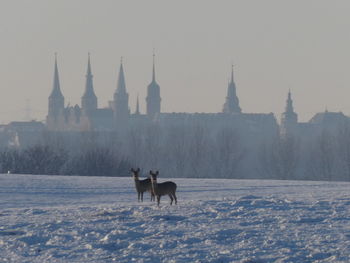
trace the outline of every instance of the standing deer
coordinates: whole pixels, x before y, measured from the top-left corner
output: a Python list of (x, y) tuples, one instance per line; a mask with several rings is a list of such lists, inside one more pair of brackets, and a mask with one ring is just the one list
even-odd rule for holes
[(169, 181), (161, 183), (157, 183), (157, 177), (159, 173), (159, 171), (156, 171), (156, 173), (153, 173), (151, 170), (150, 172), (152, 185), (152, 189), (155, 196), (157, 196), (157, 204), (159, 207), (161, 195), (162, 196), (165, 195), (169, 195), (169, 196), (171, 200), (170, 205), (172, 205), (173, 201), (174, 200), (175, 200), (175, 204), (177, 204), (177, 198), (175, 194), (177, 186), (174, 182)]
[(138, 201), (144, 202), (143, 201), (143, 193), (147, 191), (150, 192), (151, 196), (151, 201), (153, 201), (156, 199), (152, 190), (152, 186), (151, 179), (149, 178), (143, 180), (139, 180), (139, 176), (140, 168), (139, 168), (136, 170), (135, 171), (132, 167), (131, 169), (131, 173), (132, 172), (135, 183), (135, 187), (138, 194)]

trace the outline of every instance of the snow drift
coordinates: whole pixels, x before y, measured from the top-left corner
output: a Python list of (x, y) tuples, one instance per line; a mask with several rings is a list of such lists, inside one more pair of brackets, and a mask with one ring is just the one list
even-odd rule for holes
[(1, 260), (7, 262), (182, 262), (350, 262), (350, 184), (341, 182), (316, 182), (196, 179), (173, 179), (178, 185), (178, 206), (169, 206), (169, 197), (163, 197), (159, 208), (149, 201), (150, 196), (146, 193), (144, 203), (138, 203), (132, 178), (76, 177), (18, 175), (0, 175), (0, 250)]

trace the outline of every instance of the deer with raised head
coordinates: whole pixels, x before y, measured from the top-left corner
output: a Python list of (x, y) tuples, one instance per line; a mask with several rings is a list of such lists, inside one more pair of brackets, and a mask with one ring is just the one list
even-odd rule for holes
[(157, 177), (159, 173), (159, 171), (156, 171), (154, 174), (151, 170), (150, 172), (152, 185), (152, 189), (154, 194), (157, 198), (157, 204), (159, 207), (161, 195), (162, 196), (164, 195), (168, 195), (169, 196), (171, 200), (170, 204), (171, 206), (173, 202), (175, 199), (175, 204), (177, 204), (177, 198), (175, 193), (176, 191), (177, 186), (174, 182), (168, 181), (161, 183), (157, 183)]
[(152, 186), (151, 179), (149, 178), (142, 180), (139, 179), (139, 176), (140, 168), (139, 168), (135, 170), (132, 168), (131, 167), (131, 172), (132, 172), (135, 183), (135, 187), (138, 194), (138, 201), (144, 202), (143, 201), (143, 193), (147, 191), (150, 192), (151, 196), (151, 201), (153, 201), (156, 199), (152, 190)]

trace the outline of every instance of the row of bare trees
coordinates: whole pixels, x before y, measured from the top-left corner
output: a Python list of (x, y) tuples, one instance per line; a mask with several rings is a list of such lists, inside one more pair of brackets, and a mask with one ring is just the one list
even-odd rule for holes
[(38, 174), (54, 175), (74, 175), (97, 176), (125, 176), (128, 174), (124, 171), (129, 168), (130, 164), (125, 160), (115, 155), (113, 151), (107, 148), (96, 147), (77, 153), (73, 153), (64, 148), (56, 148), (51, 145), (36, 144), (23, 150), (19, 149), (3, 149), (0, 152), (0, 172), (3, 173)]
[(238, 178), (243, 158), (245, 153), (244, 146), (237, 131), (233, 128), (228, 127), (224, 127), (216, 131), (197, 125), (189, 126), (174, 125), (167, 128), (155, 126), (148, 126), (141, 132), (136, 129), (129, 132), (124, 147), (129, 159), (134, 166), (139, 166), (144, 167), (148, 170), (156, 169), (160, 169), (166, 177), (191, 177), (195, 178), (202, 177), (211, 177)]
[(343, 126), (331, 132), (324, 130), (311, 136), (295, 135), (281, 136), (277, 133), (268, 137), (257, 134), (247, 134), (229, 125), (214, 129), (199, 125), (178, 125), (163, 127), (152, 125), (146, 125), (142, 127), (133, 127), (126, 131), (114, 132), (66, 133), (45, 133), (41, 135), (39, 140), (32, 145), (24, 149), (16, 149), (0, 148), (0, 171), (16, 173), (78, 175), (99, 176), (128, 176), (129, 167), (142, 167), (146, 170), (161, 170), (165, 177), (190, 177), (197, 178), (201, 177), (226, 178), (254, 178), (308, 180), (350, 180), (350, 126)]
[(137, 127), (131, 128), (126, 131), (114, 132), (59, 133), (44, 133), (33, 145), (23, 149), (10, 149), (4, 148), (0, 149), (0, 166), (1, 172), (10, 171), (14, 173), (82, 175), (126, 176), (132, 166), (143, 167), (147, 170), (161, 170), (165, 177), (217, 177), (236, 178), (240, 177), (241, 164), (245, 153), (244, 146), (237, 131), (229, 127), (224, 127), (215, 131), (198, 125), (188, 126), (175, 125), (167, 127), (160, 127), (156, 125), (146, 125), (141, 128)]
[(260, 171), (263, 176), (267, 178), (284, 179), (313, 180), (322, 180), (331, 181), (335, 180), (350, 181), (350, 126), (344, 125), (331, 131), (325, 129), (311, 136), (294, 135), (284, 136), (279, 136), (268, 142), (263, 143), (260, 152), (261, 160), (260, 167)]

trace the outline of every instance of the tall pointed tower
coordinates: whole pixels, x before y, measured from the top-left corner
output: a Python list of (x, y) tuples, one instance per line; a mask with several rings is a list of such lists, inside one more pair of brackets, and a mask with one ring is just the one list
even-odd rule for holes
[(118, 124), (122, 124), (128, 121), (130, 112), (128, 103), (129, 99), (129, 96), (126, 90), (125, 80), (123, 66), (123, 62), (121, 58), (121, 61), (118, 79), (117, 88), (114, 94), (113, 108), (116, 127)]
[(87, 114), (91, 113), (93, 110), (97, 109), (97, 98), (94, 91), (93, 84), (93, 76), (91, 71), (90, 54), (88, 54), (88, 61), (86, 78), (85, 91), (81, 99), (81, 103), (83, 112)]
[(234, 77), (233, 66), (232, 64), (231, 80), (229, 84), (228, 85), (227, 95), (226, 100), (223, 106), (223, 112), (226, 113), (241, 113), (241, 109), (239, 105), (239, 100), (236, 94), (236, 86), (234, 81)]
[(135, 114), (136, 115), (140, 115), (139, 100), (139, 95), (137, 95), (136, 107)]
[(282, 113), (281, 120), (281, 135), (286, 135), (294, 133), (296, 130), (298, 120), (298, 116), (297, 115), (294, 111), (293, 107), (293, 103), (290, 90), (289, 90), (287, 99), (286, 104), (285, 111), (286, 112)]
[(64, 108), (64, 97), (62, 94), (60, 87), (59, 75), (58, 71), (57, 60), (57, 56), (55, 53), (54, 73), (53, 84), (53, 88), (51, 93), (48, 99), (48, 108), (47, 125), (49, 129), (55, 129), (59, 128), (57, 126), (60, 118), (63, 114)]
[(148, 85), (147, 89), (147, 93), (146, 102), (147, 106), (146, 113), (149, 118), (152, 119), (158, 114), (160, 113), (161, 102), (160, 91), (160, 86), (156, 83), (155, 76), (155, 56), (153, 53), (153, 65), (152, 78), (152, 82)]

